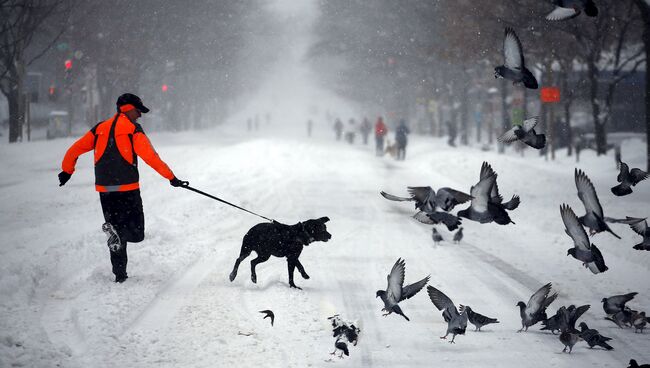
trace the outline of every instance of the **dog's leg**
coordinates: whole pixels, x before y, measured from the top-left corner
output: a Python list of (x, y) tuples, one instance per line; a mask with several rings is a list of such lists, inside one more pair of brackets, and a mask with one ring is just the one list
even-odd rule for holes
[(310, 278), (308, 274), (306, 273), (304, 268), (302, 264), (300, 263), (299, 259), (296, 258), (295, 262), (296, 266), (304, 279), (308, 279)]
[(296, 265), (296, 263), (297, 259), (291, 258), (287, 258), (288, 272), (289, 280), (289, 284), (291, 288), (296, 288), (301, 290), (301, 288), (295, 285), (293, 276)]
[(235, 263), (232, 271), (230, 274), (229, 278), (231, 282), (236, 278), (237, 274), (238, 268), (241, 262), (242, 261), (250, 255), (251, 251), (251, 250), (244, 246), (243, 245), (239, 256)]
[(262, 263), (266, 261), (270, 258), (270, 255), (263, 256), (260, 255), (251, 261), (251, 279), (253, 283), (257, 283), (257, 278), (255, 270), (256, 265), (260, 263)]

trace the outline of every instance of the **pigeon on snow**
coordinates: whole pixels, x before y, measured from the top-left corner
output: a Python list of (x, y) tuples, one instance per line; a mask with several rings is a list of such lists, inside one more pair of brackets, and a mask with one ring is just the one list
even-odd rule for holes
[(554, 336), (556, 333), (556, 331), (562, 331), (567, 319), (566, 315), (567, 313), (565, 306), (561, 306), (556, 312), (556, 314), (547, 319), (542, 322), (543, 327), (540, 329), (543, 331), (550, 331)]
[(458, 228), (461, 224), (461, 219), (458, 217), (447, 212), (435, 211), (431, 213), (428, 213), (424, 211), (419, 211), (412, 217), (422, 223), (431, 225), (444, 224), (450, 232)]
[(384, 308), (381, 309), (386, 312), (383, 316), (386, 316), (394, 312), (402, 316), (408, 321), (410, 321), (408, 317), (403, 313), (398, 303), (404, 300), (412, 297), (420, 291), (426, 284), (429, 281), (430, 275), (417, 282), (404, 287), (405, 267), (405, 262), (400, 257), (398, 259), (392, 268), (390, 273), (387, 277), (388, 285), (386, 290), (378, 290), (376, 293), (376, 297), (380, 297), (384, 304)]
[(575, 172), (574, 176), (579, 199), (581, 200), (586, 210), (586, 214), (579, 218), (580, 223), (590, 229), (590, 236), (600, 232), (607, 231), (619, 239), (621, 238), (611, 230), (605, 221), (606, 220), (610, 222), (618, 222), (622, 220), (607, 218), (604, 217), (602, 207), (600, 203), (594, 187), (592, 183), (585, 173), (581, 170), (575, 168)]
[(450, 333), (453, 335), (450, 343), (455, 343), (455, 336), (459, 334), (463, 335), (465, 334), (468, 320), (468, 311), (464, 308), (459, 312), (452, 300), (441, 291), (431, 286), (427, 286), (427, 291), (432, 302), (436, 307), (439, 310), (443, 311), (442, 315), (444, 319), (448, 324), (447, 330), (445, 335), (440, 337), (442, 339), (446, 339)]
[(645, 312), (633, 312), (632, 314), (631, 323), (634, 328), (636, 333), (638, 332), (643, 333), (643, 328), (644, 330), (649, 319), (646, 316)]
[(564, 20), (576, 18), (583, 10), (588, 17), (596, 17), (598, 14), (598, 9), (593, 0), (552, 0), (552, 2), (556, 7), (553, 11), (546, 16), (546, 19), (551, 21)]
[(523, 52), (521, 43), (519, 39), (512, 28), (508, 27), (505, 30), (503, 49), (504, 59), (504, 65), (495, 68), (495, 78), (503, 78), (513, 81), (513, 85), (522, 84), (527, 88), (532, 89), (538, 89), (538, 83), (533, 75), (525, 66)]
[(463, 238), (463, 229), (461, 226), (455, 234), (454, 233), (453, 242), (455, 243), (459, 243)]
[(515, 125), (498, 138), (498, 141), (506, 143), (511, 143), (519, 140), (531, 147), (537, 149), (541, 149), (545, 147), (546, 142), (546, 138), (544, 134), (537, 134), (534, 129), (538, 122), (537, 116), (524, 121), (522, 125)]
[(593, 244), (591, 244), (589, 238), (572, 209), (568, 205), (564, 204), (560, 208), (561, 216), (565, 226), (565, 231), (572, 239), (575, 246), (567, 251), (567, 256), (570, 255), (576, 259), (582, 261), (583, 265), (588, 268), (592, 273), (596, 274), (604, 272), (609, 269), (605, 264), (603, 257), (599, 249)]
[(611, 188), (612, 193), (618, 196), (623, 196), (633, 193), (631, 187), (646, 179), (650, 176), (647, 172), (637, 168), (630, 170), (628, 165), (620, 161), (620, 169), (618, 177), (617, 175), (617, 180), (620, 184), (616, 186)]
[(440, 242), (444, 240), (440, 233), (437, 231), (435, 227), (433, 227), (432, 230), (432, 238), (434, 242), (436, 245)]
[(636, 312), (628, 307), (624, 307), (624, 309), (616, 313), (606, 316), (605, 319), (613, 322), (620, 328), (632, 327), (632, 320)]
[(469, 208), (459, 211), (457, 215), (475, 221), (482, 223), (496, 222), (497, 224), (504, 225), (514, 223), (510, 218), (506, 210), (514, 210), (519, 206), (520, 200), (518, 196), (514, 195), (510, 201), (503, 203), (503, 198), (499, 193), (497, 182), (497, 175), (488, 162), (484, 162), (481, 167), (480, 178), (479, 182), (471, 188), (472, 199)]
[(565, 345), (563, 352), (567, 352), (567, 348), (568, 350), (569, 355), (572, 351), (573, 346), (581, 339), (579, 334), (577, 331), (573, 330), (574, 331), (566, 331), (561, 333), (559, 337), (560, 341)]
[(607, 298), (603, 298), (601, 301), (603, 304), (603, 309), (605, 313), (609, 315), (617, 313), (623, 311), (625, 308), (625, 304), (634, 298), (638, 293), (636, 292), (631, 292), (631, 293), (619, 295), (612, 296)]
[(460, 305), (461, 310), (467, 311), (468, 318), (469, 322), (475, 326), (475, 331), (481, 331), (481, 328), (486, 325), (496, 323), (501, 323), (495, 318), (491, 318), (478, 313), (473, 311), (470, 306), (466, 306)]
[(629, 363), (629, 367), (627, 368), (650, 368), (650, 364), (637, 365), (639, 364), (633, 359), (631, 359)]
[(558, 294), (556, 293), (549, 296), (552, 286), (551, 282), (542, 287), (532, 295), (527, 304), (522, 301), (518, 301), (517, 305), (520, 309), (520, 315), (522, 322), (522, 328), (517, 332), (526, 331), (531, 326), (548, 318), (546, 314), (546, 308), (557, 298)]
[(598, 346), (602, 347), (607, 350), (613, 350), (613, 347), (606, 342), (612, 340), (611, 338), (601, 335), (597, 330), (593, 329), (589, 329), (585, 322), (581, 322), (579, 326), (581, 329), (580, 336), (589, 346), (591, 350), (594, 346)]

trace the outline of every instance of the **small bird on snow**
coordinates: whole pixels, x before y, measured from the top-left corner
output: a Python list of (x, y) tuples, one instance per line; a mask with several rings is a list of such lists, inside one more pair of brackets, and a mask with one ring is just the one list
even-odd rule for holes
[(650, 368), (650, 364), (637, 365), (639, 364), (633, 359), (631, 359), (629, 363), (629, 367), (627, 368)]
[(542, 287), (531, 296), (527, 304), (520, 300), (517, 305), (520, 309), (520, 315), (522, 322), (522, 328), (517, 332), (527, 331), (527, 329), (537, 323), (548, 319), (546, 312), (546, 308), (557, 298), (558, 294), (556, 293), (549, 296), (553, 285), (549, 283)]
[(465, 335), (468, 319), (468, 311), (462, 307), (460, 313), (451, 299), (439, 290), (431, 286), (427, 286), (427, 291), (430, 299), (437, 309), (443, 311), (442, 315), (444, 320), (448, 323), (446, 334), (439, 339), (446, 339), (449, 333), (453, 335), (450, 343), (455, 343), (455, 336), (460, 334), (461, 335)]
[(650, 176), (647, 172), (637, 168), (630, 170), (628, 165), (623, 162), (620, 162), (620, 169), (619, 174), (617, 177), (617, 181), (621, 184), (615, 185), (617, 186), (611, 188), (612, 193), (618, 196), (623, 196), (633, 193), (631, 187), (646, 179)]
[(560, 334), (559, 339), (565, 346), (563, 352), (567, 352), (567, 348), (568, 350), (569, 355), (572, 351), (573, 346), (581, 339), (579, 333), (576, 331), (565, 331)]
[(580, 336), (589, 346), (591, 350), (594, 346), (598, 346), (602, 347), (607, 350), (613, 350), (613, 347), (606, 342), (612, 340), (611, 338), (600, 335), (598, 331), (594, 329), (589, 329), (585, 322), (581, 322), (579, 326), (581, 329)]
[(533, 89), (538, 89), (538, 83), (533, 74), (525, 67), (525, 63), (523, 53), (521, 42), (512, 28), (508, 27), (505, 30), (503, 46), (504, 64), (495, 68), (495, 78), (503, 78), (513, 81), (513, 85), (523, 84), (526, 88)]
[(501, 323), (495, 318), (491, 318), (478, 313), (473, 311), (470, 306), (466, 306), (460, 305), (461, 310), (466, 310), (468, 315), (468, 319), (470, 323), (471, 323), (475, 326), (475, 330), (480, 332), (482, 327), (486, 325), (496, 323)]
[(538, 122), (537, 116), (524, 121), (522, 125), (515, 124), (510, 130), (506, 131), (503, 135), (498, 138), (498, 141), (505, 143), (511, 143), (516, 141), (520, 141), (533, 148), (538, 149), (544, 148), (546, 144), (546, 136), (543, 134), (537, 134), (534, 129)]
[(625, 304), (633, 299), (638, 293), (636, 292), (633, 292), (625, 294), (612, 296), (610, 297), (604, 298), (600, 301), (603, 303), (603, 308), (604, 312), (608, 315), (614, 314), (623, 311), (625, 308)]
[(430, 276), (428, 276), (417, 282), (404, 287), (405, 267), (405, 262), (400, 257), (398, 259), (392, 268), (390, 273), (387, 277), (388, 285), (386, 290), (378, 290), (376, 293), (376, 297), (380, 297), (384, 304), (382, 311), (386, 312), (383, 316), (386, 316), (394, 312), (402, 316), (408, 321), (410, 321), (408, 317), (403, 313), (398, 303), (415, 295), (424, 287), (429, 280)]
[(432, 238), (434, 242), (435, 246), (436, 245), (440, 244), (438, 243), (444, 240), (440, 233), (437, 231), (435, 227), (433, 227), (432, 230)]
[(552, 2), (556, 7), (553, 11), (546, 16), (546, 20), (554, 21), (571, 19), (576, 17), (583, 11), (588, 17), (596, 17), (598, 14), (598, 9), (593, 0), (552, 0)]
[(463, 238), (463, 229), (461, 226), (456, 233), (455, 233), (453, 238), (453, 242), (457, 244), (461, 242)]

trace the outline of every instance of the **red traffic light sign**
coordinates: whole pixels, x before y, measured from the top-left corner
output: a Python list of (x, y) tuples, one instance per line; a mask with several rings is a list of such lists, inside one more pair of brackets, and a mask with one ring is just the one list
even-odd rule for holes
[(71, 70), (72, 66), (72, 60), (70, 59), (66, 59), (64, 63), (65, 69), (67, 71)]
[(161, 87), (162, 92), (167, 92), (168, 90), (168, 86), (167, 84), (163, 84)]
[(543, 103), (555, 103), (560, 101), (560, 89), (556, 87), (542, 87), (540, 93), (540, 98)]

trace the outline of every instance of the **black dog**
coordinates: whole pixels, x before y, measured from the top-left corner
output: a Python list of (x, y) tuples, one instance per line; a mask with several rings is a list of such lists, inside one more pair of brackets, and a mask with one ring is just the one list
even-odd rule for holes
[(239, 265), (253, 251), (257, 252), (257, 257), (251, 261), (251, 279), (254, 284), (257, 280), (255, 269), (257, 264), (267, 261), (271, 255), (278, 257), (287, 257), (289, 282), (290, 287), (301, 289), (294, 284), (293, 277), (294, 270), (296, 266), (304, 280), (309, 278), (298, 258), (304, 247), (315, 241), (322, 241), (326, 242), (332, 237), (327, 231), (325, 223), (329, 221), (329, 217), (321, 217), (292, 225), (288, 225), (277, 222), (257, 224), (248, 231), (244, 237), (240, 254), (230, 275), (230, 282), (235, 279)]

